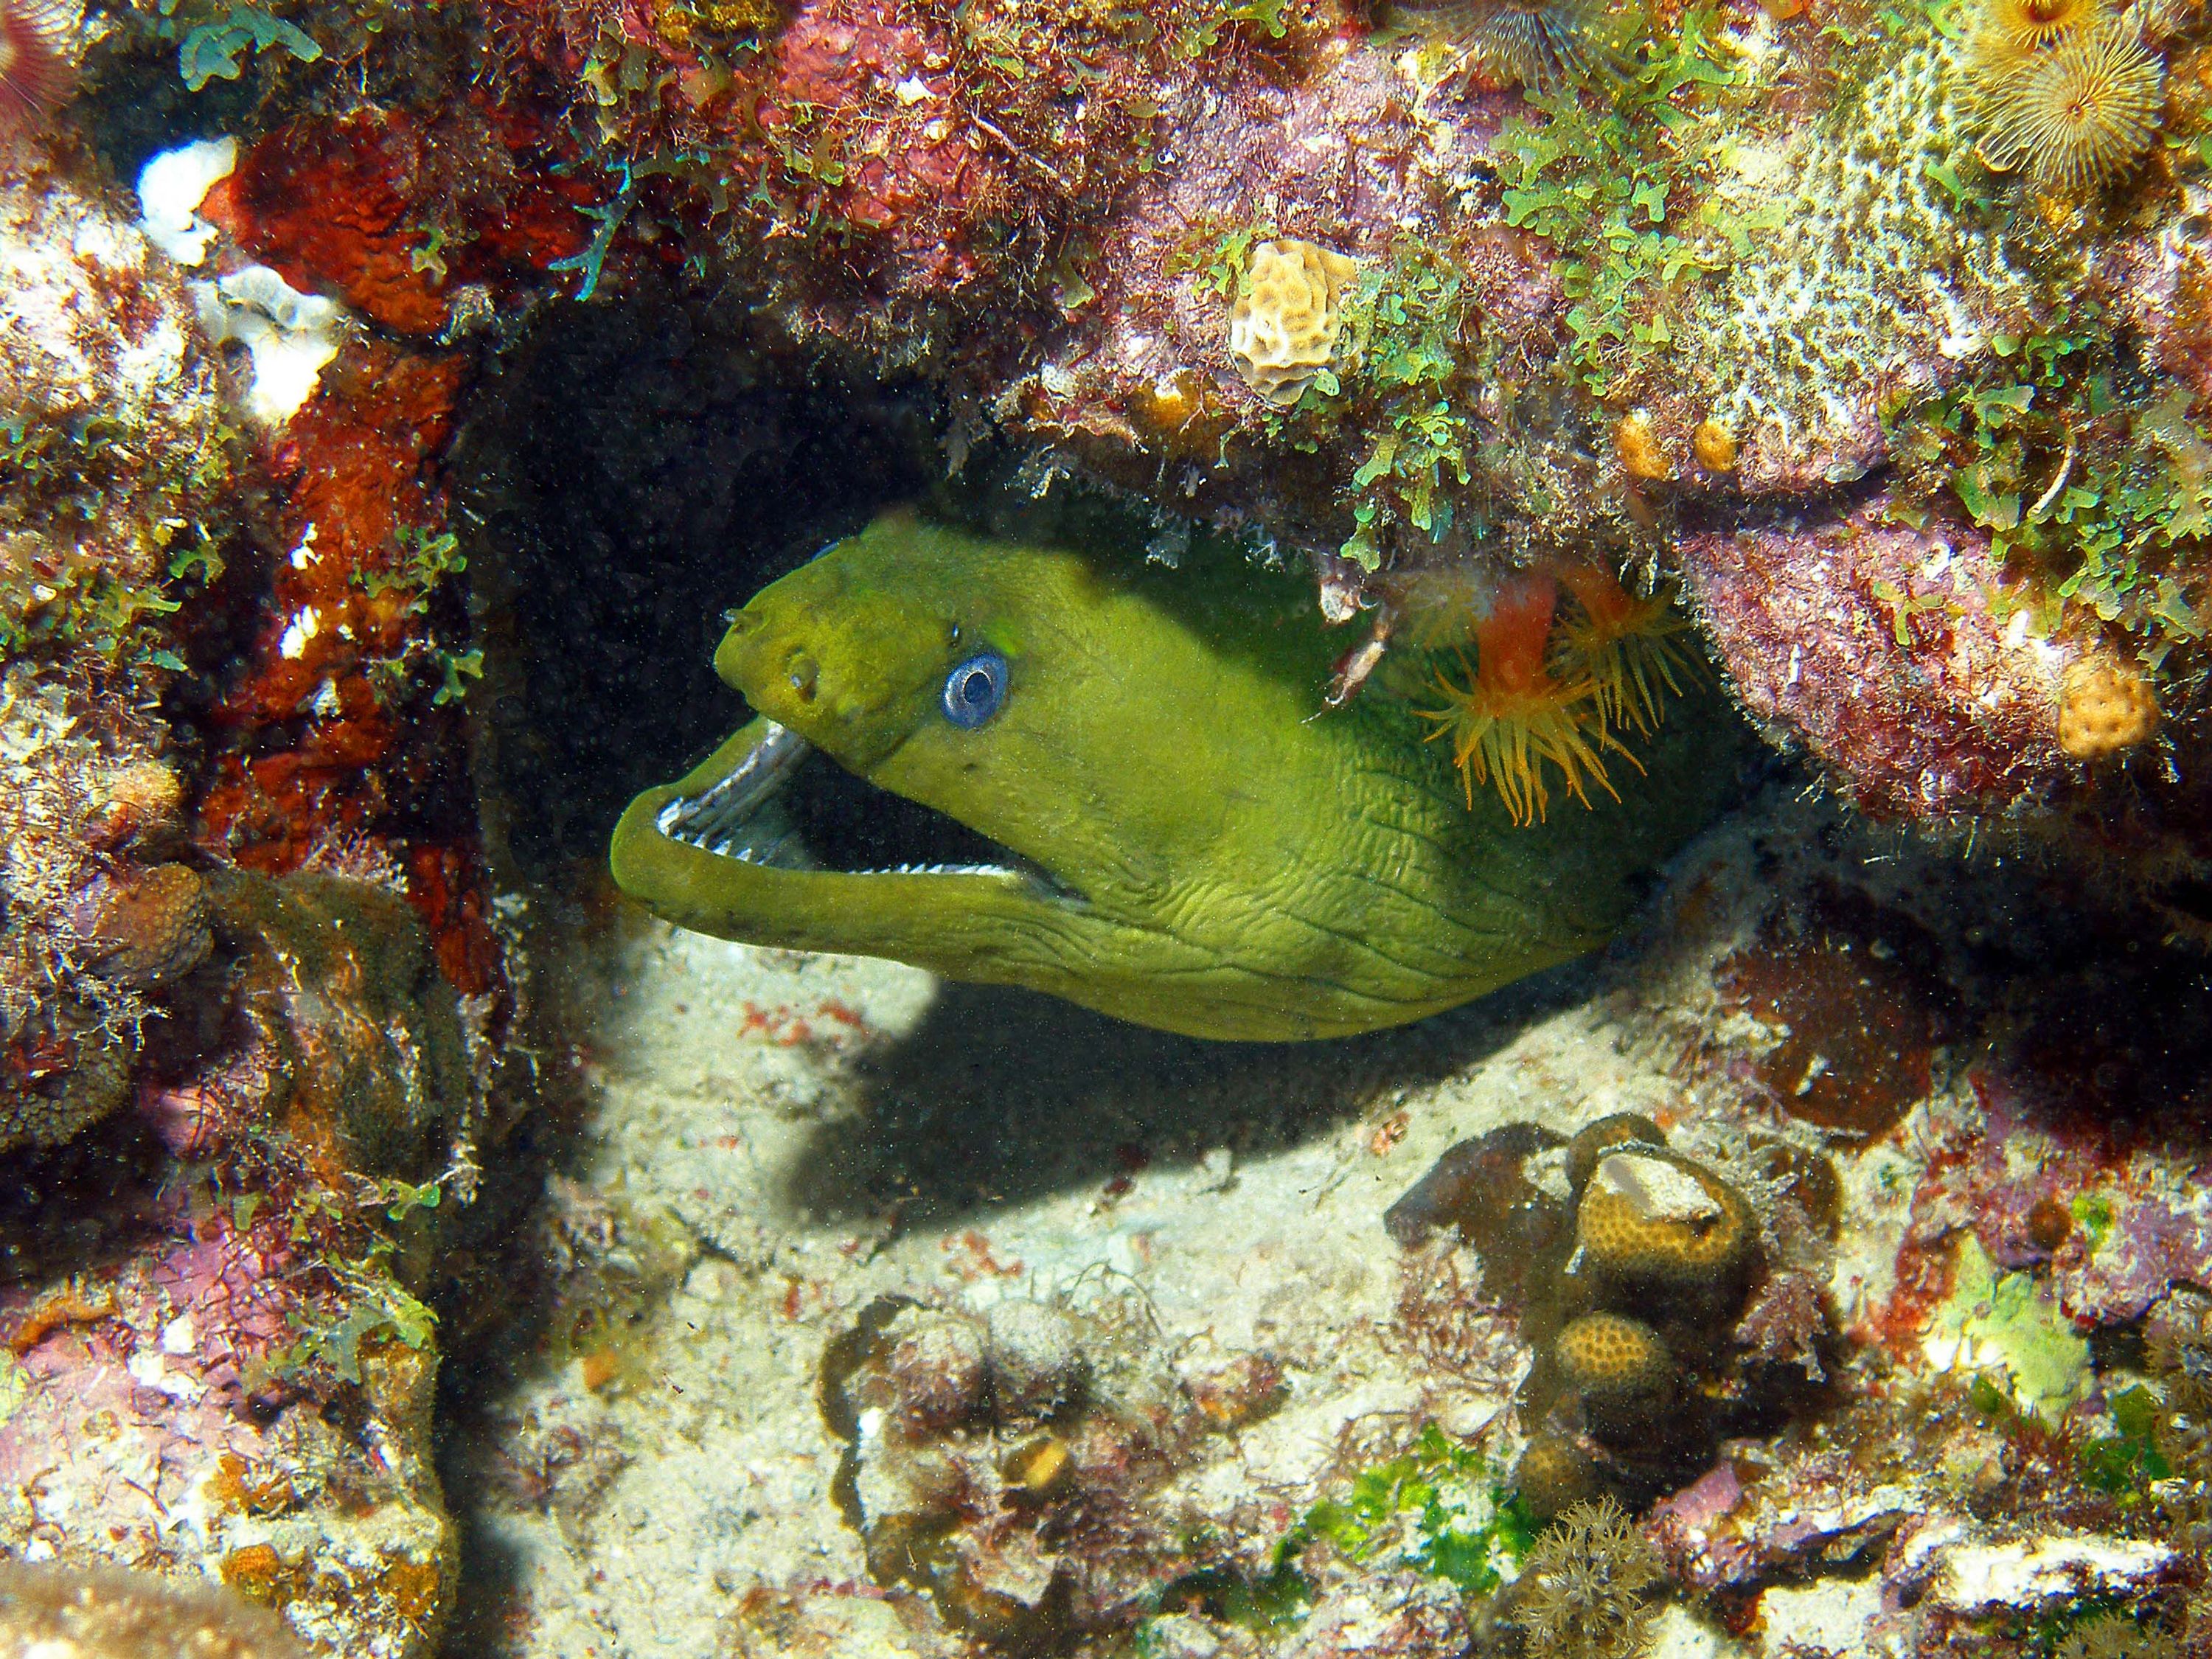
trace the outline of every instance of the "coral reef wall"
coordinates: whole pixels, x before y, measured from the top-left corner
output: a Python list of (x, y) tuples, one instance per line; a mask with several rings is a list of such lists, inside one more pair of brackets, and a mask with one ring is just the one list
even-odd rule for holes
[[(1146, 519), (1151, 556), (1173, 564), (1202, 520), (1307, 566), (1347, 652), (1331, 696), (1398, 696), (1474, 724), (1510, 690), (1593, 753), (1662, 711), (1651, 677), (1715, 670), (1769, 738), (1864, 814), (2058, 862), (2128, 939), (2212, 939), (2205, 621), (2212, 558), (2212, 44), (2201, 6), (2078, 7), (2023, 26), (2001, 0), (1429, 10), (1314, 0), (90, 0), (84, 7), (0, 3), (0, 1150), (18, 1167), (0, 1408), (5, 1540), (19, 1553), (222, 1578), (326, 1648), (427, 1654), (453, 1599), (453, 1537), (426, 1453), (440, 1328), (468, 1330), (469, 1208), (510, 1178), (498, 1152), (584, 1056), (532, 1042), (520, 884), (595, 855), (601, 807), (697, 744), (714, 611), (884, 502), (963, 473), (1043, 497), (1079, 479)], [(1082, 1470), (1152, 1436), (1160, 1478), (1218, 1424), (1137, 1379), (1044, 1434)], [(930, 1451), (1057, 1518), (1051, 1468), (981, 1464), (975, 1400), (953, 1433), (851, 1443), (861, 1469)], [(934, 1559), (899, 1570), (987, 1626), (1007, 1609)], [(2067, 1279), (2059, 1304), (2092, 1323), (2142, 1314), (2130, 1291)], [(1742, 1006), (1778, 1019), (1803, 989), (1745, 969)], [(2035, 1235), (1983, 1218), (1979, 1249), (2011, 1273)], [(1981, 1165), (1925, 1174), (1931, 1196), (2002, 1184)]]
[(1964, 830), (2001, 819), (2047, 848), (2085, 833), (2147, 890), (2200, 869), (2204, 849), (2168, 784), (2199, 753), (2207, 446), (2198, 398), (2203, 30), (2181, 11), (2130, 11), (2110, 136), (2070, 138), (2033, 89), (2071, 64), (2066, 23), (2011, 52), (1988, 4), (1802, 12), (1741, 5), (1584, 16), (1572, 75), (1535, 74), (1475, 25), (1311, 3), (1030, 13), (1007, 6), (870, 9), (487, 6), (506, 101), (546, 112), (599, 183), (574, 291), (601, 293), (646, 262), (708, 274), (747, 295), (771, 339), (806, 355), (918, 372), (951, 395), (951, 458), (990, 429), (1024, 441), (1036, 488), (1068, 471), (1129, 490), (1159, 514), (1164, 557), (1194, 514), (1313, 556), (1333, 617), (1363, 610), (1402, 657), (1477, 623), (1516, 568), (1583, 559), (1680, 575), (1706, 638), (1751, 712), (1865, 810)]

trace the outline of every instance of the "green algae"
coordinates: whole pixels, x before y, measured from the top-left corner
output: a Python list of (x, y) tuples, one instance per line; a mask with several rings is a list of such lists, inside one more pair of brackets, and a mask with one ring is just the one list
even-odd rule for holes
[[(324, 56), (323, 47), (303, 29), (259, 5), (233, 3), (185, 30), (179, 47), (179, 74), (189, 91), (198, 94), (210, 79), (238, 80), (241, 76), (240, 54), (270, 52), (286, 55), (301, 63), (313, 63)], [(179, 0), (162, 0), (161, 10), (164, 19), (174, 16)]]
[[(56, 549), (52, 558), (11, 569), (0, 582), (0, 655), (82, 651), (115, 665), (179, 670), (185, 665), (171, 647), (162, 620), (179, 610), (186, 595), (215, 581), (224, 568), (216, 532), (197, 510), (230, 479), (229, 434), (222, 431), (197, 452), (153, 462), (171, 453), (139, 424), (100, 416), (67, 422), (33, 421), (20, 413), (0, 416), (0, 529), (10, 517), (27, 523)], [(121, 555), (103, 550), (100, 532), (121, 516), (117, 507), (126, 498), (140, 505), (125, 532), (133, 544)], [(74, 544), (81, 536), (94, 538), (88, 550)]]
[(2158, 1444), (2162, 1419), (2160, 1404), (2148, 1389), (2138, 1384), (2114, 1394), (2106, 1403), (2117, 1432), (2092, 1439), (2082, 1446), (2076, 1460), (2083, 1483), (2120, 1500), (2124, 1510), (2141, 1507), (2148, 1501), (2151, 1484), (2171, 1477), (2174, 1468)]
[[(1343, 1497), (1315, 1503), (1277, 1543), (1267, 1571), (1258, 1577), (1216, 1567), (1185, 1575), (1163, 1590), (1158, 1601), (1164, 1612), (1198, 1607), (1222, 1621), (1267, 1632), (1288, 1629), (1302, 1620), (1317, 1596), (1300, 1559), (1309, 1550), (1327, 1547), (1356, 1565), (1380, 1571), (1408, 1570), (1449, 1583), (1471, 1602), (1491, 1595), (1516, 1577), (1541, 1528), (1508, 1486), (1509, 1471), (1480, 1449), (1429, 1423), (1407, 1451), (1355, 1472)], [(1188, 1540), (1194, 1553), (1203, 1553), (1217, 1540), (1201, 1536)], [(1147, 1652), (1140, 1626), (1135, 1651)]]
[(1539, 1530), (1536, 1521), (1508, 1487), (1508, 1474), (1476, 1447), (1452, 1437), (1431, 1422), (1408, 1452), (1358, 1473), (1345, 1499), (1324, 1501), (1310, 1509), (1278, 1547), (1278, 1568), (1317, 1542), (1329, 1543), (1354, 1562), (1403, 1566), (1450, 1583), (1469, 1599), (1488, 1595), (1516, 1576)]
[(2092, 1381), (2089, 1344), (2075, 1332), (2045, 1287), (2027, 1273), (2000, 1273), (1974, 1236), (1967, 1232), (1957, 1242), (1951, 1293), (1931, 1317), (1927, 1340), (1952, 1348), (1958, 1365), (1977, 1374), (1977, 1400), (1998, 1402), (2053, 1425), (2088, 1394)]
[(1543, 238), (1553, 249), (1553, 268), (1567, 300), (1571, 356), (1585, 390), (1600, 397), (1614, 396), (1634, 384), (1675, 337), (1665, 314), (1680, 280), (1727, 262), (1700, 246), (1687, 205), (1717, 128), (1710, 120), (1719, 90), (1737, 84), (1714, 44), (1715, 10), (1698, 5), (1686, 11), (1676, 31), (1645, 41), (1636, 70), (1609, 108), (1570, 91), (1531, 93), (1528, 101), (1546, 117), (1540, 125), (1515, 117), (1503, 125), (1495, 145), (1505, 222)]
[(2032, 605), (2045, 633), (2069, 607), (2129, 632), (2147, 664), (2157, 667), (2175, 647), (2201, 642), (2210, 623), (2191, 597), (2199, 562), (2212, 545), (2212, 432), (2192, 418), (2191, 393), (2150, 376), (2121, 353), (2112, 339), (2113, 320), (2093, 303), (2062, 306), (2041, 328), (1991, 342), (2000, 361), (1990, 372), (1893, 415), (1887, 422), (1910, 484), (1923, 504), (1948, 495), (1990, 538), (1994, 556), (2023, 586), (2004, 608)]

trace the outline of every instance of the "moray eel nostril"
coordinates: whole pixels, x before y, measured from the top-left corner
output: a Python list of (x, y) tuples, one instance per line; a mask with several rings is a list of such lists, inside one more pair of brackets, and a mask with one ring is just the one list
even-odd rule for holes
[(1620, 797), (1516, 826), (1499, 800), (1469, 793), (1409, 708), (1378, 690), (1334, 709), (1322, 700), (1341, 642), (1321, 624), (1308, 584), (1220, 547), (1168, 570), (1113, 555), (996, 543), (895, 515), (777, 580), (732, 616), (714, 667), (760, 716), (685, 778), (638, 796), (616, 830), (611, 862), (623, 890), (676, 925), (750, 943), (896, 958), (961, 980), (1024, 985), (1140, 1024), (1206, 1037), (1273, 1040), (1346, 1035), (1420, 1018), (1602, 945), (1633, 908), (1646, 876), (1727, 801), (1753, 740), (1717, 693), (1686, 690), (1623, 771)]
[(816, 697), (819, 670), (816, 659), (801, 648), (792, 653), (786, 664), (786, 678), (793, 693), (803, 702), (811, 702)]

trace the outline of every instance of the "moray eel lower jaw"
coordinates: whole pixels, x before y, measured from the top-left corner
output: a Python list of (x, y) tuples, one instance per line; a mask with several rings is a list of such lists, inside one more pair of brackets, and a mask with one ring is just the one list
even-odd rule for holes
[[(650, 897), (653, 909), (681, 927), (730, 939), (792, 948), (894, 957), (955, 972), (998, 947), (1007, 933), (1063, 931), (1091, 908), (1080, 890), (1038, 863), (988, 840), (957, 820), (879, 789), (838, 767), (798, 732), (763, 716), (738, 731), (706, 761), (675, 783), (643, 793), (626, 810), (613, 837), (611, 863), (618, 886)], [(815, 810), (817, 796), (866, 794), (874, 842), (860, 848), (842, 846), (838, 830), (856, 815)]]

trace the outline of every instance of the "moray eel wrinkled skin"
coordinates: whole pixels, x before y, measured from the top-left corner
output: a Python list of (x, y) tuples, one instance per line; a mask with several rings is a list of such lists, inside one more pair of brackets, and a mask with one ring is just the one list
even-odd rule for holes
[[(1467, 799), (1449, 757), (1401, 702), (1373, 694), (1329, 709), (1322, 696), (1336, 650), (1300, 583), (1229, 560), (1210, 572), (1131, 567), (1068, 551), (988, 542), (901, 515), (880, 521), (765, 588), (732, 617), (714, 666), (759, 715), (679, 781), (638, 795), (613, 835), (611, 866), (619, 886), (677, 927), (752, 944), (896, 958), (957, 980), (1024, 985), (1138, 1024), (1216, 1039), (1318, 1038), (1390, 1026), (1455, 1006), (1604, 943), (1633, 906), (1644, 875), (1711, 817), (1734, 787), (1742, 751), (1741, 725), (1711, 690), (1671, 702), (1659, 732), (1610, 769), (1622, 799), (1559, 804), (1544, 823), (1517, 828), (1492, 793)], [(836, 813), (808, 812), (803, 779), (824, 760), (914, 806), (877, 797)], [(919, 854), (866, 827), (876, 811), (921, 836)]]

